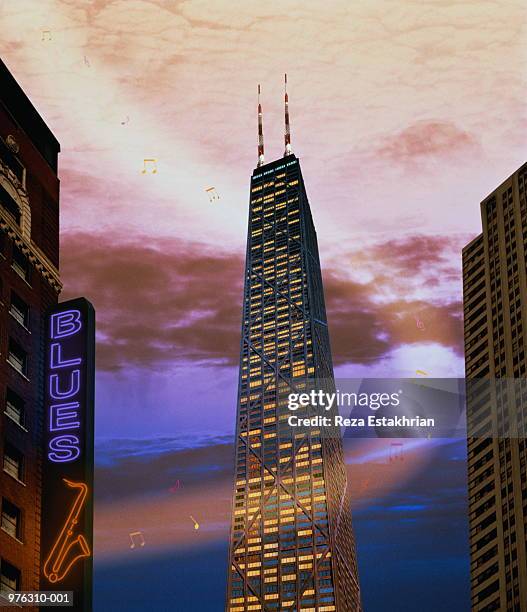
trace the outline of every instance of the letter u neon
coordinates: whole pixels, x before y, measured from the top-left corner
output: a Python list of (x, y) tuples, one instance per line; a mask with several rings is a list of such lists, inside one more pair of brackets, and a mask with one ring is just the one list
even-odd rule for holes
[(66, 390), (59, 390), (59, 374), (51, 374), (49, 381), (49, 392), (52, 399), (63, 399), (72, 397), (79, 392), (80, 386), (80, 370), (77, 369), (70, 372), (70, 377), (69, 388)]

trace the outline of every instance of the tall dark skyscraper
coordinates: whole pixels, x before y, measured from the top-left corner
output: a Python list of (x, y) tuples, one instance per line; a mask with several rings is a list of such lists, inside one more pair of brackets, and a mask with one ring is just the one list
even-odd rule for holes
[(4, 64), (0, 60), (0, 507), (0, 590), (38, 590), (40, 577), (41, 537), (42, 449), (44, 422), (44, 374), (45, 310), (56, 303), (61, 287), (58, 269), (59, 261), (59, 181), (57, 175), (58, 142)]
[(333, 371), (316, 234), (298, 158), (291, 151), (287, 92), (285, 98), (286, 129), (284, 158), (265, 164), (261, 106), (258, 107), (259, 129), (258, 165), (252, 174), (244, 294), (236, 434), (236, 460), (226, 609), (231, 612), (262, 610), (361, 611), (360, 593), (341, 439), (321, 436), (319, 431), (298, 432), (287, 428), (287, 395), (305, 387), (308, 380), (333, 381)]
[[(475, 612), (508, 611), (527, 612), (527, 439), (525, 411), (526, 394), (525, 383), (527, 363), (525, 349), (527, 317), (527, 164), (524, 164), (481, 203), (483, 232), (463, 248), (464, 331), (467, 386), (469, 507), (471, 562), (471, 590), (472, 608)], [(497, 392), (493, 379), (501, 379), (499, 384), (508, 386), (507, 393)], [(486, 383), (474, 379), (488, 379)]]

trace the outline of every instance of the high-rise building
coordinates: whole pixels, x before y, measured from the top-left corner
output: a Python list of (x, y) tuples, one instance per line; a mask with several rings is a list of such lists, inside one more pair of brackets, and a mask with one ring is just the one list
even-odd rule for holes
[(229, 612), (261, 610), (361, 611), (360, 592), (342, 443), (339, 437), (324, 437), (319, 430), (295, 431), (287, 428), (287, 394), (304, 387), (309, 380), (333, 381), (333, 371), (316, 234), (298, 158), (291, 152), (287, 91), (285, 97), (285, 157), (265, 164), (261, 104), (258, 105), (259, 131), (258, 164), (252, 175), (245, 277), (236, 432), (236, 456), (226, 608)]
[[(527, 163), (504, 182), (481, 203), (482, 233), (463, 248), (464, 330), (467, 389), (468, 439), (468, 475), (471, 569), (471, 598), (473, 611), (527, 611), (527, 455), (524, 410), (527, 415), (525, 388), (526, 362), (525, 347), (527, 322)], [(500, 391), (498, 385), (508, 388), (507, 393)]]
[(4, 64), (0, 60), (0, 514), (0, 590), (39, 590), (41, 569), (40, 530), (41, 526), (42, 450), (44, 423), (44, 374), (45, 310), (56, 303), (61, 287), (59, 275), (59, 181), (57, 176), (58, 142)]

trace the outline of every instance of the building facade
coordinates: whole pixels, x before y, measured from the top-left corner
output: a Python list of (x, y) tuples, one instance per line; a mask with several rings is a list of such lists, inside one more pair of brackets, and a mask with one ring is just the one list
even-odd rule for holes
[[(527, 410), (526, 374), (525, 333), (527, 326), (527, 163), (504, 182), (481, 203), (482, 232), (463, 249), (464, 333), (467, 387), (468, 443), (468, 477), (471, 567), (471, 599), (473, 611), (527, 611), (527, 434), (525, 430)], [(508, 395), (497, 389), (497, 384), (506, 386)]]
[(254, 610), (358, 611), (362, 609), (341, 438), (324, 438), (319, 430), (298, 433), (285, 425), (288, 416), (287, 395), (305, 387), (307, 380), (333, 380), (333, 371), (316, 234), (298, 158), (291, 151), (286, 93), (286, 133), (284, 158), (264, 164), (261, 111), (259, 107), (260, 128), (259, 163), (252, 175), (245, 277), (236, 432), (236, 459), (226, 609), (231, 612)]
[(59, 144), (4, 64), (0, 60), (0, 467), (0, 590), (39, 590), (41, 559), (40, 532), (41, 523), (42, 451), (44, 420), (44, 311), (56, 303), (61, 289), (59, 274), (59, 181), (57, 175)]

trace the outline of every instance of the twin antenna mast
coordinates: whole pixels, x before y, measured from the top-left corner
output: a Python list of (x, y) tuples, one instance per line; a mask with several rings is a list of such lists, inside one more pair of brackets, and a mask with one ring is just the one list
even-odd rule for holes
[[(287, 82), (287, 74), (285, 74), (284, 83), (284, 105), (285, 119), (284, 142), (284, 157), (292, 154), (290, 131), (289, 110), (288, 105)], [(263, 120), (262, 109), (260, 101), (261, 88), (259, 83), (258, 88), (258, 160), (257, 167), (261, 166), (265, 163), (264, 152), (263, 125)]]

